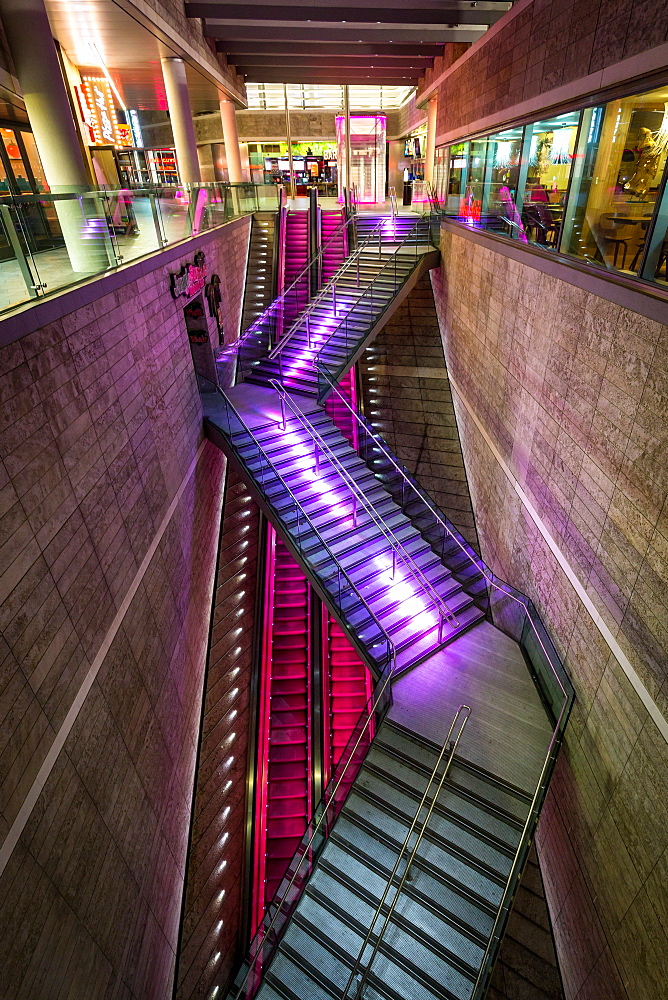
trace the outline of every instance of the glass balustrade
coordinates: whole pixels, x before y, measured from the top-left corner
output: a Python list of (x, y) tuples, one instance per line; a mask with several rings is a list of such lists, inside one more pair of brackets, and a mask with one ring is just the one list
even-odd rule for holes
[[(114, 190), (104, 189), (85, 192), (12, 194), (6, 191), (0, 192), (0, 313), (89, 279), (242, 216), (268, 206), (267, 191), (258, 192), (257, 185), (208, 183), (195, 185), (162, 186)], [(274, 188), (272, 209), (278, 208), (278, 195)]]

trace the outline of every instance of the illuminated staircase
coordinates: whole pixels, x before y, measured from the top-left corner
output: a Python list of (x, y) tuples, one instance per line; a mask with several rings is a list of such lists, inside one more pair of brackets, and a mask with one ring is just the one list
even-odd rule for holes
[[(259, 927), (229, 998), (241, 1000), (360, 1000), (483, 1000), (574, 697), (571, 685), (530, 601), (494, 576), (337, 386), (414, 278), (434, 263), (428, 225), (417, 223), (404, 240), (356, 250), (268, 353), (241, 370), (245, 381), (224, 393), (202, 383), (206, 433), (235, 465), (289, 553), (322, 600), (333, 623), (376, 678), (373, 696), (355, 724), (346, 747), (337, 747), (330, 780)], [(474, 707), (462, 705), (449, 731), (440, 732), (455, 685), (462, 684)], [(431, 712), (442, 744), (433, 744), (420, 727)], [(348, 704), (352, 714), (360, 705), (362, 691)], [(452, 734), (462, 712), (456, 743)]]

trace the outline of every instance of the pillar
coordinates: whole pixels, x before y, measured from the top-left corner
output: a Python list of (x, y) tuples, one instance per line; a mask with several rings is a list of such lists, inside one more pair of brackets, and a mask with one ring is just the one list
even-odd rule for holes
[(230, 183), (239, 183), (243, 181), (242, 167), (234, 102), (221, 96), (220, 101), (220, 110), (228, 173), (228, 179)]
[(426, 143), (424, 175), (425, 183), (430, 184), (434, 184), (435, 147), (437, 110), (438, 102), (437, 97), (432, 97), (428, 104), (427, 139)]
[(181, 57), (162, 57), (161, 61), (172, 130), (181, 181), (185, 184), (196, 184), (201, 182), (201, 177), (193, 119), (189, 99), (185, 63)]
[[(52, 194), (91, 192), (91, 188), (66, 87), (43, 0), (0, 0), (0, 13), (46, 179)], [(73, 271), (88, 274), (107, 268), (110, 262), (104, 237), (104, 227), (94, 221), (104, 216), (95, 198), (89, 198), (55, 201), (56, 213)]]

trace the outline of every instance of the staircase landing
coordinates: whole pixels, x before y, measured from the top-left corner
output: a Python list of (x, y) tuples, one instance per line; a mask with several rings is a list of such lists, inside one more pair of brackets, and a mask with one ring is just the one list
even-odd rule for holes
[(533, 795), (552, 734), (552, 728), (519, 647), (514, 641), (484, 620), (398, 679), (393, 686), (393, 705), (388, 716), (392, 721), (441, 746), (453, 717), (460, 704), (468, 704), (473, 710), (466, 729), (465, 756), (470, 762), (528, 793)]

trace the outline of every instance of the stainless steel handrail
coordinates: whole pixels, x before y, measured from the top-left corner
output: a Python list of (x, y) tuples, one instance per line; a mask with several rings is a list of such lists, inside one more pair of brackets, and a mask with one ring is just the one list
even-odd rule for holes
[[(267, 356), (269, 359), (273, 359), (290, 341), (300, 326), (303, 320), (310, 315), (314, 308), (321, 303), (327, 292), (353, 264), (358, 263), (361, 253), (366, 250), (371, 242), (375, 241), (376, 235), (380, 236), (384, 221), (376, 226), (362, 244), (356, 247), (352, 254), (345, 260), (342, 266), (332, 278), (319, 290), (317, 295), (310, 302), (306, 309), (301, 312), (285, 335), (277, 342)], [(351, 225), (356, 221), (352, 218), (346, 221), (345, 225)]]
[[(352, 969), (341, 999), (346, 1000), (362, 961), (364, 952), (371, 938), (377, 920), (380, 915), (402, 860), (408, 849), (408, 844), (418, 822), (419, 816), (425, 804), (443, 758), (447, 752), (447, 760), (434, 795), (429, 804), (427, 813), (417, 834), (416, 840), (409, 857), (384, 922), (357, 988), (354, 1000), (361, 1000), (368, 977), (385, 932), (391, 920), (398, 900), (423, 837), (450, 768), (458, 745), (471, 712), (471, 707), (461, 704), (455, 715), (401, 848)], [(455, 739), (450, 740), (461, 715), (462, 721)]]
[(412, 240), (413, 234), (415, 234), (415, 242), (416, 252), (418, 247), (417, 237), (418, 233), (417, 231), (423, 222), (423, 217), (421, 217), (410, 230), (408, 235), (399, 243), (387, 261), (370, 282), (366, 285), (356, 301), (344, 315), (340, 319), (338, 326), (331, 330), (327, 341), (323, 344), (313, 360), (316, 366), (319, 362), (320, 355), (326, 347), (329, 340), (343, 324), (354, 310), (370, 289), (373, 290), (374, 283), (380, 279), (386, 269), (394, 265), (395, 269), (395, 282), (396, 280), (396, 265), (401, 249)]
[(440, 615), (439, 628), (439, 643), (442, 639), (443, 620), (447, 621), (453, 628), (459, 627), (459, 622), (455, 614), (425, 575), (419, 566), (405, 549), (403, 544), (386, 525), (373, 506), (359, 489), (358, 485), (327, 443), (305, 417), (301, 410), (294, 404), (290, 396), (280, 383), (272, 379), (270, 384), (288, 405), (310, 437), (314, 444), (317, 465), (317, 448), (327, 456), (331, 465), (335, 466), (355, 496), (354, 513), (357, 509), (357, 497), (361, 500), (362, 504), (388, 541), (393, 552), (392, 579), (396, 572), (396, 559), (397, 553), (408, 570), (418, 584), (427, 590)]
[(485, 564), (480, 560), (481, 565), (473, 560), (460, 541), (452, 531), (436, 507), (428, 502), (424, 495), (418, 490), (408, 477), (402, 467), (398, 465), (395, 459), (382, 440), (367, 424), (359, 413), (339, 391), (325, 366), (319, 363), (316, 357), (315, 362), (319, 373), (323, 374), (332, 387), (332, 391), (347, 408), (363, 431), (371, 438), (420, 501), (429, 507), (430, 511), (450, 537), (455, 541), (463, 553), (479, 570), (489, 585), (521, 606), (529, 621), (535, 636), (566, 700), (568, 695), (557, 672), (553, 666), (551, 657), (544, 644), (528, 612), (526, 605), (513, 594), (500, 585), (491, 577)]
[(487, 967), (490, 956), (496, 944), (495, 940), (499, 926), (506, 914), (505, 908), (514, 883), (520, 879), (518, 870), (522, 853), (529, 841), (529, 830), (536, 820), (535, 816), (541, 795), (543, 794), (546, 776), (551, 763), (558, 734), (561, 728), (564, 715), (568, 707), (568, 699), (565, 695), (565, 700), (554, 728), (532, 800), (506, 883), (506, 887), (504, 891), (480, 966), (471, 995), (471, 1000), (479, 1000), (477, 992), (488, 971)]
[(330, 236), (326, 242), (319, 247), (300, 270), (289, 286), (281, 291), (265, 310), (253, 322), (244, 332), (242, 340), (257, 327), (272, 309), (276, 309), (285, 304), (283, 300), (295, 287), (304, 277), (317, 261), (319, 256), (342, 231), (352, 224), (353, 220), (344, 220)]
[[(302, 505), (273, 463), (271, 459), (232, 403), (218, 385), (216, 389), (224, 399), (226, 405), (234, 414), (246, 433), (248, 434), (260, 453), (265, 459), (278, 480), (289, 495), (298, 511), (302, 514), (306, 522), (317, 537), (327, 553), (336, 564), (338, 573), (342, 575), (351, 589), (366, 609), (371, 618), (393, 650), (394, 644), (391, 638), (346, 572), (341, 567), (339, 561)], [(234, 448), (233, 436), (230, 428), (230, 439)]]

